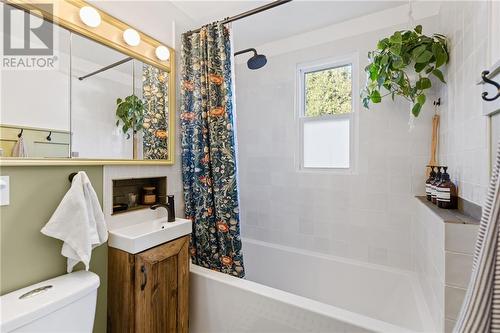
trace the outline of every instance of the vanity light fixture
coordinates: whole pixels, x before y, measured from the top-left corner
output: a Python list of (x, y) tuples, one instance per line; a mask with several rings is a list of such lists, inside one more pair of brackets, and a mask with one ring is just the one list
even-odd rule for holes
[(84, 24), (90, 27), (94, 28), (98, 27), (101, 23), (101, 17), (99, 13), (95, 8), (89, 6), (85, 6), (80, 9), (79, 14), (80, 18)]
[(158, 59), (162, 61), (166, 61), (169, 59), (170, 55), (169, 49), (165, 46), (161, 45), (155, 49), (155, 54)]
[(126, 43), (130, 46), (138, 46), (141, 40), (139, 33), (135, 30), (131, 28), (127, 28), (123, 33), (123, 37)]

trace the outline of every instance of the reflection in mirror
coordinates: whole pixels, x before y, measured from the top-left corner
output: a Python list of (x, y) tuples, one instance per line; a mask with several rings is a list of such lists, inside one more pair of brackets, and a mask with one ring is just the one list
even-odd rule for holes
[(120, 128), (116, 126), (116, 120), (115, 111), (117, 98), (133, 95), (133, 61), (125, 61), (105, 70), (101, 69), (129, 58), (129, 57), (108, 47), (76, 34), (72, 33), (71, 38), (72, 57), (71, 72), (71, 119), (72, 141), (71, 153), (72, 157), (95, 159), (133, 159), (133, 147), (131, 138), (122, 132)]
[[(53, 44), (55, 59), (53, 68), (22, 68), (2, 69), (0, 128), (0, 156), (37, 159), (42, 158), (76, 158), (98, 160), (169, 160), (169, 73), (133, 58), (116, 50), (34, 16), (28, 16), (37, 21), (46, 36), (54, 36)], [(13, 45), (24, 46), (26, 42), (23, 27), (25, 12), (13, 8), (20, 16), (19, 20), (13, 19), (10, 37)], [(43, 40), (31, 39), (31, 47), (44, 47)], [(0, 9), (12, 8), (0, 2)]]
[(131, 58), (115, 50), (75, 34), (72, 34), (72, 111), (71, 115), (72, 143), (72, 156), (81, 158), (104, 159), (117, 159), (156, 160), (168, 158), (168, 73), (152, 66)]
[(142, 158), (151, 160), (164, 159), (168, 159), (169, 115), (168, 108), (169, 102), (168, 89), (169, 75), (167, 72), (147, 64), (142, 64), (141, 68), (142, 72), (140, 85), (142, 96), (144, 103), (144, 119), (142, 135), (142, 145), (143, 151)]
[[(70, 103), (69, 99), (70, 45), (70, 32), (38, 17), (32, 17), (32, 20), (40, 20), (37, 24), (46, 34), (53, 37), (53, 44), (54, 54), (45, 59), (54, 59), (53, 66), (48, 65), (40, 67), (30, 66), (26, 63), (22, 64), (17, 60), (17, 65), (9, 67), (4, 66), (1, 75), (0, 142), (0, 156), (6, 157), (39, 158), (68, 158), (70, 154)], [(1, 3), (1, 10), (13, 9), (10, 33), (11, 45), (19, 48), (24, 45), (23, 12)], [(41, 48), (46, 47), (43, 41), (32, 37), (30, 47), (35, 48)], [(11, 57), (18, 60), (27, 57)], [(4, 31), (0, 31), (5, 38)]]

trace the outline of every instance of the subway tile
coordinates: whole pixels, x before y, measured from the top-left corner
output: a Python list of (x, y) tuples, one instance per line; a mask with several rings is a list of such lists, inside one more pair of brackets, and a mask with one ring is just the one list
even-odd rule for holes
[(472, 263), (473, 259), (472, 255), (463, 254), (450, 252), (446, 252), (445, 259), (445, 265), (446, 269), (445, 274), (445, 284), (456, 286), (456, 287), (467, 288), (472, 270)]
[(445, 247), (446, 251), (457, 252), (471, 255), (474, 253), (474, 249), (477, 235), (478, 227), (477, 225), (467, 225), (463, 224), (447, 223), (445, 226), (446, 231), (445, 234)]
[(466, 293), (466, 289), (459, 288), (453, 287), (446, 285), (445, 288), (445, 318), (448, 319), (456, 320), (460, 310)]

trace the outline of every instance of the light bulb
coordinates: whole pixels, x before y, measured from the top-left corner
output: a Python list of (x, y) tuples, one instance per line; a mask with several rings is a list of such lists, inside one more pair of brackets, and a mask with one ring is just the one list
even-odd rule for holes
[(169, 59), (170, 55), (169, 49), (165, 46), (161, 45), (155, 49), (155, 54), (158, 59), (162, 61), (165, 61)]
[(101, 22), (101, 18), (100, 15), (96, 9), (92, 7), (88, 6), (85, 6), (80, 9), (79, 14), (80, 18), (84, 24), (90, 27), (95, 28), (99, 26)]
[(141, 39), (139, 33), (135, 30), (131, 28), (127, 28), (123, 33), (123, 37), (126, 43), (131, 46), (135, 46), (139, 45)]

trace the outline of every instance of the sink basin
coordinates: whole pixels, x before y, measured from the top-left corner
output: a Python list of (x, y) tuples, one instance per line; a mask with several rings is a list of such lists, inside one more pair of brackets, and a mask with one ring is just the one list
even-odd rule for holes
[(192, 229), (192, 222), (189, 220), (177, 218), (174, 222), (166, 222), (166, 218), (161, 218), (163, 219), (152, 220), (109, 231), (108, 246), (125, 251), (132, 254), (138, 253), (161, 244), (191, 233)]

